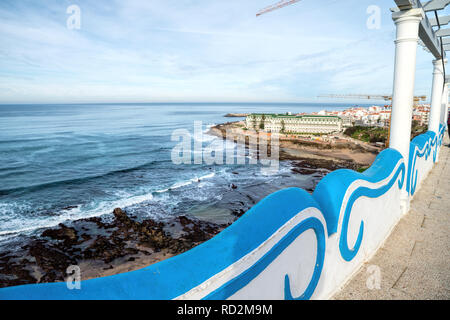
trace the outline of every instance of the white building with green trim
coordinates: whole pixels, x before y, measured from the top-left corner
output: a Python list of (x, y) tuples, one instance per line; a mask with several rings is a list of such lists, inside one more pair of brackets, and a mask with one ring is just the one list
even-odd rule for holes
[(297, 115), (274, 114), (251, 114), (246, 117), (246, 128), (252, 130), (257, 130), (267, 132), (277, 132), (291, 134), (326, 134), (336, 132), (341, 132), (344, 128), (343, 121), (340, 117), (336, 116), (312, 115), (303, 115), (295, 116)]

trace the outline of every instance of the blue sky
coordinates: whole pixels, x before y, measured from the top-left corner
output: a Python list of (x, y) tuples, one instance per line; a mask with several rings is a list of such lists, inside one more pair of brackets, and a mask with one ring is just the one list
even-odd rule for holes
[[(258, 10), (279, 0), (76, 0), (1, 0), (0, 5), (0, 103), (69, 103), (92, 102), (172, 102), (197, 101), (232, 102), (236, 101), (299, 102), (331, 101), (317, 98), (321, 93), (353, 93), (388, 94), (392, 92), (395, 29), (389, 8), (394, 6), (393, 0), (306, 0), (259, 17), (254, 16)], [(419, 47), (417, 59), (416, 94), (431, 94), (432, 56)], [(69, 30), (65, 24), (69, 16), (65, 10), (74, 3), (81, 8), (81, 30)], [(381, 29), (367, 29), (366, 22), (369, 16), (366, 11), (369, 5), (378, 5), (381, 9)]]

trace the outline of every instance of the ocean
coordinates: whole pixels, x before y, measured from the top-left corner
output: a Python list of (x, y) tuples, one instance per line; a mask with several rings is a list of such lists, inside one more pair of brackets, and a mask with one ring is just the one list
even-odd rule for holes
[[(259, 165), (243, 164), (239, 165), (175, 164), (171, 161), (171, 151), (178, 142), (171, 139), (174, 130), (183, 128), (193, 133), (195, 121), (202, 121), (204, 133), (213, 124), (239, 120), (239, 118), (224, 118), (225, 113), (278, 112), (307, 112), (346, 109), (350, 104), (320, 104), (178, 103), (166, 104), (150, 103), (146, 104), (106, 104), (0, 105), (0, 242), (5, 242), (21, 234), (32, 235), (42, 229), (82, 218), (98, 216), (108, 219), (114, 208), (119, 207), (139, 218), (150, 218), (163, 220), (174, 215), (192, 215), (203, 219), (222, 223), (230, 220), (232, 210), (251, 206), (265, 196), (281, 188), (294, 186), (307, 188), (313, 181), (309, 175), (292, 174), (289, 161), (282, 162), (277, 173), (269, 176), (262, 173)], [(201, 143), (206, 147), (219, 138), (204, 134)]]

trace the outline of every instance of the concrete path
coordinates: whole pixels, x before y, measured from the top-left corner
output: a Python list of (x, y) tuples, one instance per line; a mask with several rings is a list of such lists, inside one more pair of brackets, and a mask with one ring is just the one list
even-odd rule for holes
[(429, 174), (416, 194), (411, 204), (411, 211), (403, 217), (383, 246), (370, 261), (363, 265), (359, 272), (332, 299), (450, 299), (450, 153), (449, 140), (446, 131), (444, 142), (440, 152), (439, 161)]

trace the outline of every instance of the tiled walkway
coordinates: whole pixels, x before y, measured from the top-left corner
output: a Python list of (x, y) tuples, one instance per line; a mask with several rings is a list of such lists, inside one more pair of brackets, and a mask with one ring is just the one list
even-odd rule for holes
[[(335, 295), (333, 299), (450, 299), (450, 153), (449, 140), (446, 134), (440, 153), (439, 161), (432, 170), (413, 199), (410, 212), (401, 219), (384, 245), (369, 262), (363, 265), (360, 271)], [(380, 276), (379, 289), (375, 287), (377, 271)]]

